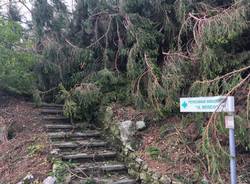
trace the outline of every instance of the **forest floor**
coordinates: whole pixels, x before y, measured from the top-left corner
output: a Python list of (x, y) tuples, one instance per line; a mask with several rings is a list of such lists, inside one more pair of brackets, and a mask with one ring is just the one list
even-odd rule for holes
[[(160, 120), (152, 120), (155, 116), (149, 112), (140, 112), (131, 107), (123, 107), (120, 105), (115, 105), (112, 107), (114, 114), (114, 119), (118, 122), (129, 120), (137, 121), (142, 119), (147, 116), (149, 120), (145, 120), (147, 124), (147, 128), (143, 131), (137, 132), (136, 139), (141, 140), (137, 151), (137, 155), (144, 160), (152, 171), (164, 175), (168, 176), (173, 179), (175, 179), (185, 184), (194, 183), (199, 183), (203, 180), (205, 184), (207, 181), (211, 181), (211, 176), (208, 172), (208, 169), (206, 159), (201, 152), (202, 138), (197, 126), (197, 122), (186, 123), (182, 121), (181, 116), (168, 117), (159, 121)], [(241, 152), (237, 148), (237, 162), (238, 184), (250, 184), (250, 152)], [(229, 158), (228, 162), (222, 166), (224, 170), (221, 174), (221, 176), (226, 183), (230, 183), (229, 168)], [(223, 135), (224, 147), (227, 151), (228, 145), (228, 139), (227, 135)]]
[(34, 108), (31, 103), (26, 102), (24, 99), (10, 97), (0, 94), (0, 117), (2, 117), (4, 121), (2, 122), (1, 127), (6, 126), (8, 130), (7, 140), (1, 143), (0, 144), (0, 184), (12, 184), (16, 183), (20, 181), (29, 174), (32, 174), (37, 181), (37, 182), (41, 182), (45, 178), (46, 178), (51, 170), (51, 164), (48, 157), (49, 149), (49, 145), (47, 137), (43, 130), (43, 123), (39, 115), (38, 110)]
[[(207, 181), (211, 181), (211, 178), (209, 178), (208, 170), (206, 160), (201, 152), (202, 140), (197, 128), (193, 122), (188, 126), (184, 126), (180, 118), (174, 117), (173, 118), (169, 118), (164, 121), (149, 125), (148, 129), (141, 133), (142, 143), (139, 149), (138, 153), (153, 171), (163, 174), (176, 179), (182, 183), (199, 183), (200, 180)], [(250, 184), (250, 153), (239, 153), (239, 150), (237, 150), (237, 162), (238, 184)], [(226, 183), (230, 183), (229, 168), (229, 159), (228, 161), (228, 165), (223, 165), (224, 170), (221, 174), (221, 176)], [(150, 152), (150, 148), (158, 148), (160, 151), (158, 156), (153, 158)], [(224, 145), (226, 150), (229, 145)]]

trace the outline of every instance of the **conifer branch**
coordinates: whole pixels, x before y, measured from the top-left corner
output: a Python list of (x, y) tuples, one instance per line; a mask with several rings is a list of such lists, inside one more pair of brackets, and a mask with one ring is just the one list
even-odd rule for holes
[(224, 75), (211, 80), (197, 81), (193, 84), (200, 83), (198, 84), (212, 83), (223, 79), (227, 79), (238, 73), (240, 73), (246, 70), (250, 69), (250, 64), (249, 66), (236, 70), (235, 70)]
[(65, 38), (66, 43), (67, 43), (72, 47), (76, 49), (81, 49), (79, 47), (73, 44), (67, 39)]
[[(218, 113), (216, 111), (212, 113), (211, 117), (210, 117), (208, 122), (206, 126), (205, 132), (205, 136), (203, 136), (203, 144), (205, 144), (205, 139), (209, 137), (209, 132), (210, 128), (216, 126), (214, 125), (216, 120), (217, 120)], [(228, 97), (229, 96), (236, 90), (240, 87), (246, 82), (250, 79), (250, 74), (248, 74), (247, 77), (246, 77), (239, 83), (235, 86), (226, 94), (224, 96)], [(213, 130), (216, 130), (216, 128), (213, 128)], [(223, 103), (222, 101), (221, 105)]]
[(109, 19), (108, 27), (105, 33), (99, 38), (94, 42), (85, 48), (89, 48), (88, 49), (92, 47), (102, 40), (103, 38), (107, 37), (108, 33), (109, 33), (112, 21), (112, 17), (110, 15), (109, 17), (110, 21)]

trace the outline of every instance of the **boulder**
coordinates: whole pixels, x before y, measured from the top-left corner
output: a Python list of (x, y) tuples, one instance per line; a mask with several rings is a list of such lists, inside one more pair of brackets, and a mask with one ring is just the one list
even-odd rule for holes
[(136, 130), (142, 130), (146, 128), (146, 123), (143, 121), (137, 121), (136, 124)]
[(50, 154), (53, 155), (58, 155), (60, 151), (60, 149), (54, 149), (50, 151)]
[(54, 176), (50, 176), (46, 178), (43, 182), (43, 184), (55, 184), (56, 182), (56, 178)]
[(161, 182), (159, 183), (166, 184), (170, 184), (174, 181), (171, 181), (171, 179), (165, 176), (162, 176), (159, 181)]
[(121, 122), (119, 126), (120, 131), (121, 141), (122, 141), (124, 146), (126, 146), (130, 145), (130, 141), (131, 141), (133, 136), (135, 133), (136, 128), (134, 123), (130, 120), (122, 122)]

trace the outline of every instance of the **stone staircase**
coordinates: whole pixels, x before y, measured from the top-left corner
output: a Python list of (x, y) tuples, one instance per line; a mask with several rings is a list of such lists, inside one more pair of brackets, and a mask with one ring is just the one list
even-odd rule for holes
[(134, 184), (139, 183), (130, 177), (127, 172), (127, 169), (124, 164), (118, 161), (116, 151), (112, 149), (106, 141), (102, 137), (100, 132), (92, 128), (86, 128), (88, 129), (83, 131), (77, 124), (71, 124), (69, 120), (63, 116), (63, 111), (61, 105), (53, 104), (43, 104), (40, 111), (43, 116), (45, 123), (45, 127), (52, 144), (53, 148), (58, 151), (58, 154), (62, 160), (67, 161), (74, 163), (71, 170), (74, 174), (71, 179), (70, 184)]

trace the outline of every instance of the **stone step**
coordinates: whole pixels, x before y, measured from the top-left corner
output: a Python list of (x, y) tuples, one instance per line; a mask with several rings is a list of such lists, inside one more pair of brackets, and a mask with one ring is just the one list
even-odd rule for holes
[(82, 153), (70, 154), (66, 154), (62, 155), (62, 159), (64, 160), (68, 160), (87, 161), (89, 162), (94, 161), (99, 161), (112, 159), (116, 157), (116, 152), (110, 151), (108, 151), (104, 150), (106, 151), (102, 151), (90, 152), (90, 150), (87, 154), (87, 152)]
[(104, 184), (134, 184), (138, 183), (135, 181), (137, 180), (131, 179), (127, 176), (120, 176), (120, 178), (106, 178), (108, 179), (102, 178), (93, 178), (78, 180), (73, 181), (72, 184), (87, 183)]
[[(80, 153), (86, 153), (86, 151), (94, 153), (97, 152), (104, 150), (109, 150), (111, 151), (111, 149), (109, 149), (108, 145), (105, 146), (93, 147), (94, 146), (90, 147), (92, 146), (87, 147), (81, 146), (72, 148), (68, 147), (58, 148), (60, 147), (54, 147), (54, 148), (59, 150), (59, 155), (61, 156), (68, 155), (72, 155)], [(101, 161), (105, 161), (105, 159), (101, 159), (103, 160), (98, 160)], [(83, 159), (83, 163), (85, 163), (84, 159)], [(81, 163), (82, 163), (82, 162), (78, 162)], [(109, 160), (110, 162), (110, 159)]]
[(58, 139), (75, 138), (91, 138), (98, 137), (100, 136), (100, 132), (93, 130), (86, 130), (88, 131), (80, 132), (56, 132), (48, 133), (49, 138), (54, 139)]
[(55, 121), (53, 122), (58, 121), (69, 121), (69, 118), (66, 117), (61, 115), (54, 116), (48, 115), (50, 116), (47, 115), (43, 117), (43, 120), (46, 121)]
[(70, 148), (74, 149), (72, 148), (87, 147), (102, 147), (107, 145), (107, 142), (98, 140), (94, 140), (95, 139), (91, 140), (82, 140), (76, 141), (60, 142), (53, 142), (52, 144), (53, 146), (61, 149), (66, 148)]
[(82, 164), (73, 169), (74, 172), (77, 173), (81, 174), (83, 172), (89, 174), (91, 174), (91, 176), (96, 176), (97, 174), (109, 172), (118, 172), (127, 171), (126, 166), (123, 164), (116, 162), (95, 162), (93, 163), (88, 163)]
[(43, 108), (52, 108), (59, 109), (63, 109), (63, 105), (61, 104), (47, 103), (42, 103), (40, 107)]
[(123, 179), (116, 181), (111, 181), (110, 184), (136, 184), (136, 180), (127, 178), (124, 179)]
[(74, 127), (70, 124), (46, 124), (45, 127), (48, 131), (57, 131), (68, 130), (72, 130)]
[(41, 114), (46, 115), (63, 115), (63, 110), (61, 109), (41, 109), (40, 112)]

